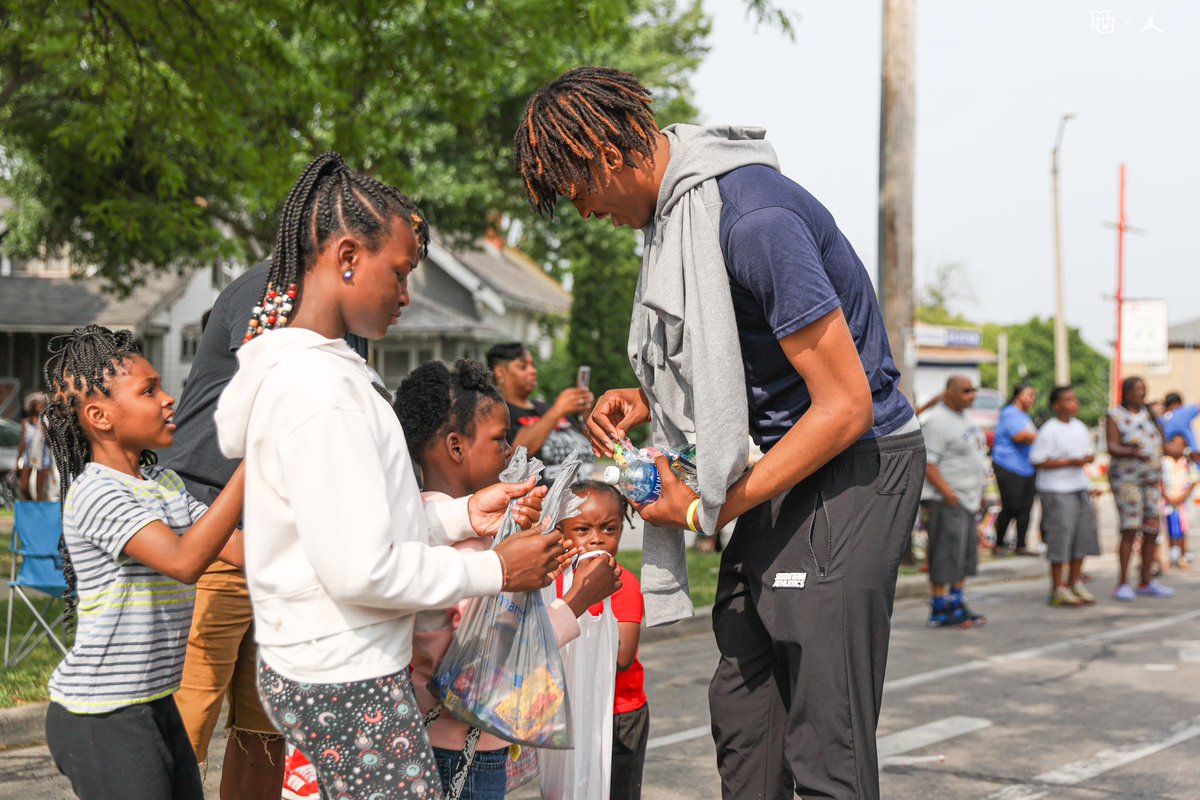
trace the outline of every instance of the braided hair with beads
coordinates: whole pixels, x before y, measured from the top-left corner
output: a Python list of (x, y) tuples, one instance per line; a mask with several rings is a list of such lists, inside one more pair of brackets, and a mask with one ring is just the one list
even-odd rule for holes
[(424, 216), (411, 200), (398, 190), (375, 179), (350, 170), (339, 154), (330, 152), (317, 157), (305, 169), (291, 190), (281, 211), (277, 235), (262, 302), (253, 309), (244, 338), (245, 343), (268, 330), (285, 327), (295, 307), (300, 303), (305, 272), (312, 267), (323, 246), (338, 233), (349, 232), (359, 235), (370, 250), (378, 247), (394, 216), (410, 223), (419, 247), (419, 258), (426, 257), (429, 241), (429, 228)]
[[(126, 359), (141, 354), (130, 331), (114, 331), (92, 324), (76, 328), (69, 334), (56, 337), (49, 342), (50, 356), (44, 367), (44, 377), (47, 388), (48, 402), (41, 415), (41, 423), (60, 475), (60, 499), (65, 506), (72, 483), (92, 458), (92, 443), (83, 428), (79, 415), (88, 397), (98, 394), (111, 397), (108, 380), (116, 374)], [(67, 588), (64, 598), (66, 605), (65, 619), (69, 625), (74, 623), (76, 602), (76, 579), (64, 537), (60, 537), (58, 547)], [(141, 466), (157, 463), (153, 450), (141, 452)]]
[(640, 81), (632, 74), (608, 67), (589, 66), (572, 69), (538, 89), (530, 98), (514, 138), (515, 164), (524, 179), (529, 206), (541, 217), (553, 217), (560, 194), (574, 198), (579, 193), (599, 190), (598, 174), (608, 183), (610, 169), (602, 151), (606, 144), (618, 149), (626, 163), (653, 162), (654, 139), (658, 129), (651, 111), (652, 98)]
[(475, 422), (481, 406), (492, 403), (505, 403), (493, 381), (489, 370), (479, 361), (472, 359), (458, 359), (450, 369), (441, 361), (426, 362), (413, 371), (401, 384), (395, 395), (394, 409), (401, 423), (411, 455), (418, 463), (422, 462), (427, 447), (440, 435), (456, 432), (472, 437), (475, 429)]

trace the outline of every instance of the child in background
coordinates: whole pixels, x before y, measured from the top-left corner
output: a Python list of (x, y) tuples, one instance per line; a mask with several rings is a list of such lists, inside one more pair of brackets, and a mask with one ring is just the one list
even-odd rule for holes
[(174, 439), (174, 399), (163, 390), (153, 366), (138, 353), (131, 333), (90, 325), (53, 339), (44, 372), (51, 401), (43, 413), (43, 424), (60, 473), (64, 533), (60, 545), (68, 588), (67, 620), (74, 619), (73, 592), (78, 589), (79, 617), (73, 646), (51, 676), (46, 724), (47, 742), (58, 769), (69, 778), (76, 795), (87, 800), (204, 800), (198, 763), (172, 695), (180, 684), (195, 592), (193, 585), (216, 558), (241, 566), (241, 535), (231, 540), (242, 509), (243, 471), (239, 468), (210, 508), (189, 496), (176, 472), (155, 466), (153, 449), (169, 447)]
[[(1042, 502), (1042, 530), (1047, 547), (1047, 557), (1051, 563), (1049, 605), (1064, 607), (1075, 607), (1095, 603), (1095, 598), (1082, 584), (1083, 557), (1100, 554), (1096, 516), (1091, 493), (1091, 481), (1083, 468), (1094, 461), (1090, 431), (1076, 418), (1080, 402), (1071, 386), (1059, 386), (1050, 392), (1050, 404), (1055, 416), (1044, 423), (1033, 444), (1030, 457), (1036, 469), (1036, 487)], [(1067, 576), (1062, 573), (1067, 565)]]
[[(641, 623), (644, 617), (644, 603), (638, 580), (630, 571), (622, 572), (621, 588), (611, 597), (611, 606), (618, 623), (619, 636), (613, 730), (611, 800), (638, 800), (640, 796), (649, 724), (649, 709), (644, 687), (644, 669), (637, 657)], [(561, 527), (573, 546), (583, 551), (603, 550), (615, 558), (622, 533), (627, 501), (614, 486), (598, 481), (588, 481), (574, 484), (573, 491), (585, 500), (578, 516), (565, 520)], [(600, 613), (603, 606), (596, 606), (591, 613)]]
[[(1168, 533), (1169, 558), (1171, 566), (1185, 570), (1190, 569), (1191, 558), (1187, 548), (1187, 535), (1189, 527), (1190, 499), (1196, 485), (1195, 471), (1186, 449), (1178, 456), (1164, 455), (1162, 461), (1163, 470), (1162, 489), (1164, 504), (1164, 528)], [(1181, 434), (1177, 434), (1170, 440), (1182, 448), (1186, 448), (1186, 438)]]
[[(450, 370), (441, 362), (426, 362), (407, 377), (396, 393), (394, 409), (401, 422), (412, 457), (420, 469), (425, 502), (466, 496), (496, 482), (513, 450), (506, 437), (509, 426), (509, 410), (484, 365), (476, 360), (460, 359)], [(469, 754), (464, 750), (469, 734), (478, 741), (463, 784), (461, 800), (502, 800), (506, 791), (506, 763), (511, 743), (473, 730), (447, 714), (441, 714), (427, 728), (443, 787), (447, 792)], [(420, 712), (428, 713), (439, 704), (429, 685), (434, 670), (449, 647), (466, 605), (421, 613), (417, 617), (413, 642), (412, 678)], [(579, 636), (577, 618), (595, 603), (602, 603), (620, 584), (615, 559), (596, 558), (580, 569), (570, 592), (547, 607), (559, 647)], [(477, 537), (454, 544), (457, 549), (484, 550), (491, 548), (491, 537)]]

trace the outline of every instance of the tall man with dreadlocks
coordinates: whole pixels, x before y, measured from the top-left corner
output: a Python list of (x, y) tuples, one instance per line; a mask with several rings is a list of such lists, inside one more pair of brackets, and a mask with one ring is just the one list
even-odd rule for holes
[[(700, 494), (694, 494), (660, 461), (662, 498), (638, 510), (647, 522), (643, 586), (651, 625), (690, 615), (681, 527), (715, 532), (735, 518), (738, 525), (723, 558), (712, 622), (722, 656), (710, 688), (712, 725), (725, 798), (877, 798), (879, 794), (875, 733), (882, 693), (898, 562), (916, 514), (926, 453), (919, 426), (898, 387), (899, 379), (869, 275), (828, 211), (808, 191), (782, 175), (761, 128), (673, 126), (659, 130), (652, 115), (650, 95), (636, 77), (618, 70), (588, 66), (564, 73), (531, 96), (515, 137), (516, 160), (533, 210), (550, 217), (561, 195), (570, 199), (581, 214), (644, 230), (645, 244), (631, 322), (629, 355), (641, 388), (610, 391), (600, 398), (588, 421), (594, 448), (601, 454), (633, 427), (650, 420), (660, 448), (696, 443)], [(747, 431), (766, 455), (747, 473)]]

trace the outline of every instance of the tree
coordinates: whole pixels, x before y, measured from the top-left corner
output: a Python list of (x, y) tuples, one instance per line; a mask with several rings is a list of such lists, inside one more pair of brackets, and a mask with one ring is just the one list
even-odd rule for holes
[[(1035, 317), (1024, 323), (1005, 326), (990, 323), (982, 326), (984, 347), (995, 351), (999, 332), (1008, 333), (1008, 358), (1011, 381), (1019, 380), (1034, 386), (1038, 393), (1042, 416), (1049, 417), (1048, 396), (1055, 382), (1053, 327), (1053, 317)], [(1081, 402), (1079, 418), (1089, 425), (1097, 424), (1107, 409), (1110, 364), (1108, 358), (1091, 347), (1083, 340), (1077, 328), (1069, 328), (1068, 341), (1071, 365), (1071, 382)], [(997, 384), (997, 366), (990, 364), (981, 365), (981, 383), (994, 388)]]
[(117, 288), (127, 288), (147, 270), (223, 257), (258, 258), (272, 248), (276, 210), (303, 164), (323, 150), (338, 150), (353, 164), (405, 189), (445, 235), (475, 237), (499, 214), (525, 215), (519, 179), (511, 164), (511, 136), (526, 99), (537, 85), (572, 65), (603, 60), (636, 69), (638, 61), (657, 65), (655, 86), (668, 94), (685, 94), (691, 61), (672, 62), (672, 53), (696, 53), (707, 30), (697, 0), (678, 11), (674, 0), (602, 0), (582, 5), (543, 0), (411, 4), (369, 0), (165, 0), (149, 4), (135, 0), (32, 0), (0, 3), (0, 191), (14, 200), (5, 247), (16, 255), (32, 255), (41, 249), (66, 250), (80, 266), (93, 266)]

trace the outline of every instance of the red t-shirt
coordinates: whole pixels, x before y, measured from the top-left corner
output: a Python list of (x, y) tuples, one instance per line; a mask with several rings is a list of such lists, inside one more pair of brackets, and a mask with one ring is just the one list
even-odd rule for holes
[[(644, 668), (636, 654), (629, 669), (616, 673), (614, 713), (621, 714), (634, 711), (646, 705), (647, 699), (644, 688)], [(620, 577), (623, 586), (610, 598), (614, 615), (619, 623), (625, 622), (641, 624), (644, 617), (644, 602), (638, 579), (631, 571), (623, 570)], [(600, 615), (603, 611), (603, 603), (590, 607), (591, 614)]]

